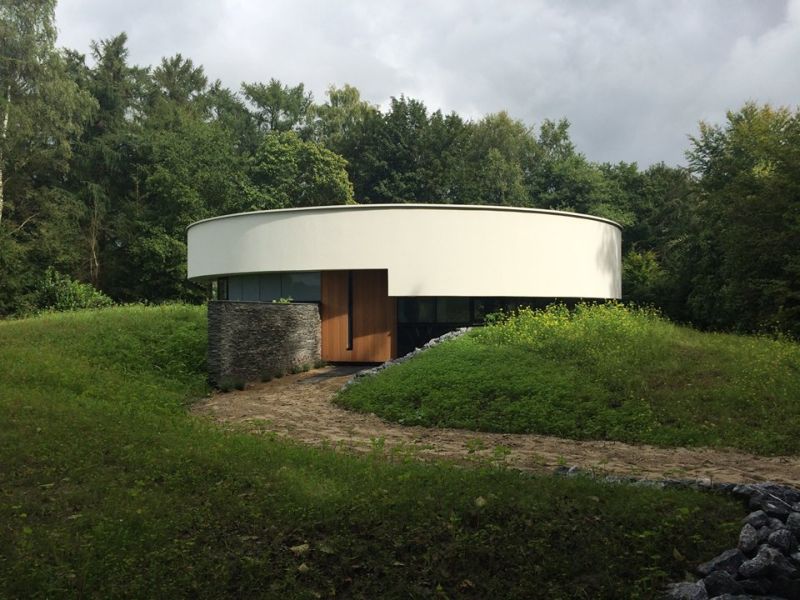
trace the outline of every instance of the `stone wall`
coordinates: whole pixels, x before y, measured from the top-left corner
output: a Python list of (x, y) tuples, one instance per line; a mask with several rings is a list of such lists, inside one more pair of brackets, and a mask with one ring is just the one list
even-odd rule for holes
[(295, 368), (319, 362), (321, 357), (319, 309), (317, 303), (302, 303), (280, 304), (253, 302), (210, 301), (208, 307), (208, 359), (209, 381), (215, 385), (227, 380), (240, 381), (256, 381), (265, 376), (288, 372)]

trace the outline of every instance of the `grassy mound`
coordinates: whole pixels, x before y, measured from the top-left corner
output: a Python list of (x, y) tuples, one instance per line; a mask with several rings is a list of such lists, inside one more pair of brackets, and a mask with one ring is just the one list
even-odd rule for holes
[(543, 433), (578, 439), (604, 439), (672, 446), (680, 445), (730, 447), (768, 454), (797, 454), (800, 450), (800, 344), (750, 336), (703, 333), (669, 323), (652, 312), (609, 304), (579, 306), (573, 311), (557, 305), (541, 311), (524, 310), (507, 319), (431, 349), (415, 359), (393, 367), (346, 389), (337, 399), (342, 405), (406, 424), (455, 427), (487, 431)]
[(186, 401), (204, 393), (205, 313), (197, 307), (173, 306), (160, 308), (125, 307), (0, 323), (0, 597), (356, 597), (651, 598), (666, 581), (681, 578), (686, 569), (732, 545), (743, 508), (728, 499), (689, 491), (661, 491), (521, 474), (499, 469), (470, 470), (445, 466), (393, 462), (378, 454), (361, 458), (298, 446), (263, 437), (226, 432), (186, 415)]

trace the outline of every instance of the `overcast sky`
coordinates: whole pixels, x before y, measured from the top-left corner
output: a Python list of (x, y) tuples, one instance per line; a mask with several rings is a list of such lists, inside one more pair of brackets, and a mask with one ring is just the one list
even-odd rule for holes
[(539, 1), (433, 0), (404, 1), (350, 0), (60, 0), (56, 13), (60, 45), (88, 53), (90, 41), (127, 31), (132, 62), (144, 66), (158, 63), (162, 57), (179, 53), (204, 66), (207, 75), (237, 90), (242, 81), (268, 81), (272, 76), (292, 85), (302, 81), (320, 101), (329, 85), (355, 84), (366, 100), (380, 105), (401, 94), (424, 100), (427, 106), (473, 118), (504, 109), (533, 126), (545, 119), (569, 118), (575, 146), (594, 161), (680, 164), (699, 120), (722, 122), (726, 110), (739, 108), (747, 99), (797, 107), (800, 102), (800, 0), (719, 0)]

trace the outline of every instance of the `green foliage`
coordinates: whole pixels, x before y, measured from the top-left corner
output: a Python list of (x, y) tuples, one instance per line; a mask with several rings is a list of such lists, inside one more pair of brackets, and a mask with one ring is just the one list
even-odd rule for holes
[(61, 274), (50, 266), (46, 271), (37, 288), (34, 303), (35, 307), (39, 309), (62, 311), (107, 307), (112, 305), (113, 301), (104, 294), (89, 284), (78, 282), (65, 275)]
[(800, 454), (800, 440), (795, 433), (800, 425), (800, 407), (795, 399), (800, 395), (800, 345), (785, 340), (703, 333), (671, 324), (653, 311), (612, 304), (578, 305), (573, 312), (558, 304), (536, 312), (526, 309), (455, 340), (431, 348), (413, 360), (395, 366), (345, 389), (336, 400), (342, 405), (406, 424), (454, 427), (487, 431), (543, 433), (578, 439), (602, 439), (650, 443), (665, 446), (700, 446), (731, 447), (768, 454)]
[(62, 174), (66, 171), (72, 151), (71, 140), (80, 133), (84, 119), (94, 107), (89, 95), (69, 78), (63, 56), (55, 50), (56, 30), (54, 19), (55, 0), (20, 1), (12, 0), (0, 3), (0, 37), (2, 44), (0, 67), (0, 184), (0, 225), (6, 216), (18, 225), (31, 215), (23, 201), (52, 183), (50, 176), (39, 182), (32, 175), (39, 173)]
[(725, 126), (713, 126), (701, 122), (699, 137), (692, 138), (693, 149), (687, 153), (692, 169), (700, 178), (698, 185), (701, 201), (693, 212), (692, 251), (684, 265), (683, 278), (691, 280), (692, 287), (686, 300), (690, 317), (709, 326), (747, 330), (777, 328), (800, 336), (800, 111), (748, 103), (738, 112), (729, 112)]
[(471, 469), (418, 462), (393, 462), (381, 453), (361, 458), (218, 428), (186, 413), (186, 401), (207, 392), (204, 373), (206, 322), (203, 308), (183, 306), (129, 307), (48, 315), (0, 324), (0, 408), (3, 493), (0, 497), (0, 597), (288, 597), (401, 597), (446, 595), (450, 597), (652, 598), (669, 581), (730, 545), (744, 510), (730, 499), (692, 491), (658, 490), (531, 475), (491, 468)]
[(651, 305), (658, 304), (664, 290), (665, 280), (665, 274), (658, 261), (656, 255), (652, 250), (642, 251), (630, 250), (623, 258), (623, 276), (622, 285), (625, 299), (639, 304)]
[[(81, 238), (69, 226), (73, 224), (74, 204), (61, 187), (73, 153), (72, 142), (79, 134), (94, 105), (88, 93), (71, 79), (66, 57), (55, 50), (56, 30), (54, 19), (55, 2), (51, 0), (22, 1), (12, 0), (0, 3), (0, 251), (4, 256), (0, 257), (0, 315), (28, 308), (25, 300), (45, 266), (75, 257), (75, 244)], [(43, 254), (47, 254), (43, 264), (36, 264)]]
[(268, 84), (258, 83), (242, 83), (242, 91), (245, 97), (254, 107), (255, 121), (264, 132), (276, 132), (297, 131), (304, 128), (308, 115), (312, 112), (313, 98), (311, 93), (306, 93), (302, 82), (295, 87), (290, 87), (273, 78)]
[(250, 191), (251, 208), (285, 208), (295, 206), (316, 206), (353, 203), (353, 188), (345, 171), (346, 161), (317, 143), (304, 141), (294, 132), (267, 134), (251, 162), (249, 171), (252, 184)]
[(571, 141), (567, 118), (527, 124), (502, 111), (473, 120), (428, 109), (422, 101), (401, 95), (383, 109), (365, 102), (354, 86), (331, 87), (324, 102), (317, 104), (301, 82), (293, 87), (278, 81), (244, 83), (238, 93), (208, 80), (202, 66), (177, 53), (152, 67), (129, 65), (126, 34), (91, 43), (91, 61), (75, 50), (55, 51), (54, 1), (0, 3), (0, 295), (0, 316), (25, 312), (48, 265), (77, 280), (88, 282), (116, 301), (203, 301), (208, 289), (186, 281), (185, 227), (196, 219), (249, 210), (352, 203), (407, 202), (520, 206), (581, 212), (612, 219), (624, 226), (625, 297), (659, 306), (671, 318), (710, 330), (779, 331), (800, 337), (800, 111), (749, 104), (728, 114), (725, 124), (701, 124), (688, 153), (689, 170), (658, 164), (642, 171), (635, 163), (599, 164), (587, 160)]

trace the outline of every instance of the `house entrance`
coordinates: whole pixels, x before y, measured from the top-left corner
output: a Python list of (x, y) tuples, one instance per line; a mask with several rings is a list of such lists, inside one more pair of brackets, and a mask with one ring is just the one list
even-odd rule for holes
[(331, 362), (383, 362), (396, 356), (396, 308), (395, 299), (388, 296), (388, 270), (343, 270), (339, 271), (322, 271), (321, 276), (321, 331), (322, 359)]

